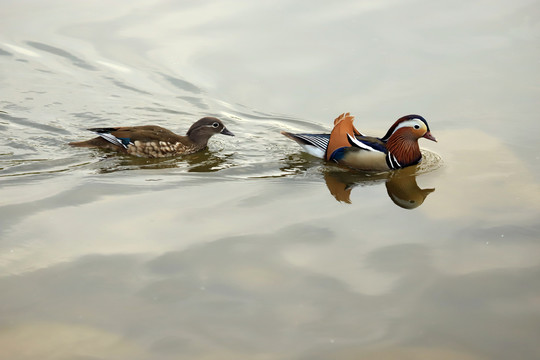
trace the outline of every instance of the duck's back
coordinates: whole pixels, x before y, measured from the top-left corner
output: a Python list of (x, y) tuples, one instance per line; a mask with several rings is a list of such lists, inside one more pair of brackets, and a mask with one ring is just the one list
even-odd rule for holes
[(165, 128), (154, 125), (146, 125), (144, 126), (120, 127), (98, 128), (93, 128), (89, 130), (99, 134), (110, 134), (120, 139), (130, 139), (131, 142), (140, 141), (142, 142), (157, 141), (176, 142), (188, 139), (184, 136), (180, 136)]
[(186, 136), (180, 136), (167, 129), (154, 125), (146, 125), (144, 126), (120, 127), (94, 128), (88, 129), (93, 132), (97, 133), (100, 137), (81, 142), (69, 143), (74, 146), (85, 147), (95, 147), (106, 148), (136, 156), (152, 158), (174, 156), (180, 154), (189, 154), (200, 150), (203, 146), (193, 142)]

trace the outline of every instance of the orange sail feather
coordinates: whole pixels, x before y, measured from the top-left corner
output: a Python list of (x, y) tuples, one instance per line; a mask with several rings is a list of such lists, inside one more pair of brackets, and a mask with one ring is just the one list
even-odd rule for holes
[(331, 133), (329, 143), (326, 152), (326, 160), (330, 160), (333, 153), (338, 149), (344, 147), (351, 147), (347, 135), (354, 137), (356, 135), (361, 135), (361, 133), (354, 127), (353, 123), (354, 117), (349, 114), (351, 113), (344, 113), (337, 117), (334, 121), (334, 127)]

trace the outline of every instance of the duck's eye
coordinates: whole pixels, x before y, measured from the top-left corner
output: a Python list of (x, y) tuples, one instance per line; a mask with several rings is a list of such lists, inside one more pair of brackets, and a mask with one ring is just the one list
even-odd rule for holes
[(414, 125), (414, 129), (419, 129), (420, 127), (420, 125), (416, 124)]
[(219, 127), (219, 123), (215, 122), (212, 124), (213, 129), (214, 128), (218, 128)]

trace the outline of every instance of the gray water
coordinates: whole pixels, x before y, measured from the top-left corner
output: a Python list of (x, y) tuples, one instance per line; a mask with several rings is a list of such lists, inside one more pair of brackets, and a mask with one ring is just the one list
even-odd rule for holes
[[(540, 171), (539, 126), (540, 4), (536, 1), (336, 1), (330, 2), (256, 1), (2, 1), (0, 38), (0, 359), (540, 359)], [(439, 142), (419, 141), (426, 157), (422, 165), (389, 174), (359, 173), (312, 158), (278, 132), (329, 132), (334, 118), (345, 111), (356, 116), (355, 125), (365, 133), (381, 136), (398, 117), (411, 113), (423, 114)], [(156, 160), (132, 158), (92, 149), (71, 148), (66, 143), (92, 137), (86, 127), (156, 124), (183, 134), (196, 119), (208, 115), (220, 117), (236, 137), (214, 136), (207, 151), (184, 157)]]

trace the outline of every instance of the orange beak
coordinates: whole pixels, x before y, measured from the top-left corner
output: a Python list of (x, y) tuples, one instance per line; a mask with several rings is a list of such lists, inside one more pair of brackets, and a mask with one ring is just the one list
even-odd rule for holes
[(428, 131), (422, 136), (425, 138), (431, 140), (435, 142), (437, 142), (436, 138), (432, 135), (430, 131)]

